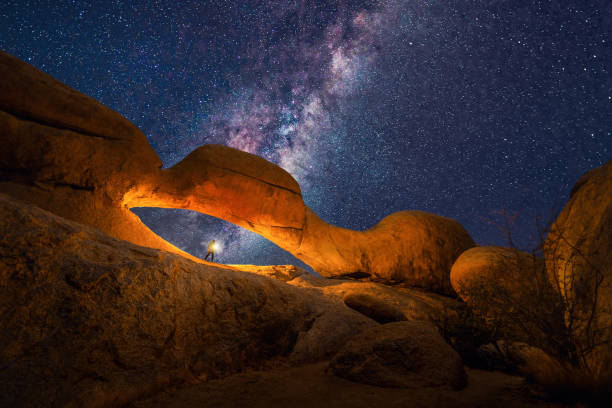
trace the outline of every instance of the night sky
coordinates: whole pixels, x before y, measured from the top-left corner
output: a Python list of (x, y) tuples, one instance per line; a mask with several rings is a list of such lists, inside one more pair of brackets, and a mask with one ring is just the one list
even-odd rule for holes
[[(515, 217), (513, 229), (519, 248), (534, 246), (535, 216), (547, 217), (566, 202), (572, 186), (583, 173), (606, 162), (612, 155), (612, 1), (430, 0), (342, 1), (274, 0), (248, 1), (2, 1), (0, 5), (0, 47), (115, 110), (139, 126), (168, 168), (205, 143), (220, 143), (259, 155), (287, 169), (300, 183), (305, 202), (325, 220), (337, 225), (363, 231), (393, 212), (413, 208), (457, 219), (480, 245), (508, 243), (498, 227), (503, 209)], [(219, 256), (221, 263), (303, 264), (265, 239), (215, 218), (183, 210), (138, 209), (134, 211), (157, 233), (187, 251), (202, 257), (208, 240), (215, 238), (225, 246)]]

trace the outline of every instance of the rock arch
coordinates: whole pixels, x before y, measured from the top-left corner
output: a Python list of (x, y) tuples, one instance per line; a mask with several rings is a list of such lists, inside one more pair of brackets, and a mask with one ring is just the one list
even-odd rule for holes
[(298, 183), (285, 170), (257, 156), (219, 145), (203, 145), (170, 169), (162, 169), (160, 160), (140, 130), (119, 114), (10, 55), (0, 52), (0, 132), (4, 146), (0, 155), (0, 191), (68, 218), (97, 228), (113, 236), (141, 245), (176, 252), (202, 262), (167, 242), (147, 228), (129, 208), (136, 207), (182, 208), (201, 212), (226, 220), (264, 236), (302, 260), (323, 276), (362, 275), (392, 283), (404, 283), (444, 293), (453, 293), (448, 273), (454, 261), (461, 253), (475, 244), (463, 227), (454, 220), (419, 211), (406, 211), (392, 214), (367, 231), (352, 231), (326, 223), (304, 204)]

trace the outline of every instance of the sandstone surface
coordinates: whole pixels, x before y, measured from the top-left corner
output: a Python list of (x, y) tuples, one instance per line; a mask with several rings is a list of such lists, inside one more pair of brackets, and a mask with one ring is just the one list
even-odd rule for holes
[(351, 308), (381, 323), (406, 320), (432, 322), (436, 324), (445, 320), (452, 322), (459, 317), (459, 312), (465, 308), (465, 304), (461, 301), (454, 298), (425, 291), (421, 289), (397, 286), (391, 286), (367, 280), (357, 280), (345, 278), (326, 278), (307, 273), (301, 269), (291, 265), (258, 266), (254, 265), (226, 265), (236, 269), (280, 280), (297, 287), (316, 291), (334, 300), (342, 301)]
[(347, 306), (365, 315), (382, 324), (391, 322), (408, 320), (404, 314), (399, 308), (384, 301), (374, 296), (362, 293), (357, 293), (353, 292), (346, 295), (343, 300)]
[(241, 271), (255, 274), (287, 282), (308, 273), (303, 269), (293, 265), (247, 265), (241, 264), (239, 265), (226, 265)]
[(114, 111), (0, 50), (0, 137), (3, 146), (0, 150), (0, 191), (65, 217), (97, 228), (113, 236), (143, 245), (188, 255), (150, 231), (122, 202), (125, 192), (160, 169), (161, 161), (148, 143), (145, 136), (130, 122)]
[(461, 225), (454, 220), (420, 211), (403, 211), (389, 215), (367, 231), (359, 232), (336, 227), (325, 223), (309, 210), (306, 219), (305, 227), (300, 246), (296, 251), (290, 251), (324, 276), (352, 275), (365, 276), (390, 284), (401, 283), (422, 288), (440, 293), (452, 294), (449, 275), (453, 262), (461, 253), (475, 245), (473, 240)]
[[(446, 318), (453, 318), (457, 316), (457, 311), (464, 306), (463, 302), (453, 298), (413, 288), (386, 285), (368, 281), (358, 281), (346, 279), (333, 279), (318, 277), (311, 274), (304, 274), (286, 282), (293, 286), (315, 290), (333, 299), (344, 301), (348, 298), (355, 297), (367, 298), (378, 307), (395, 310), (392, 315), (396, 315), (397, 311), (401, 312), (407, 320), (433, 322)], [(367, 308), (360, 308), (363, 313), (370, 314)]]
[[(581, 341), (585, 340), (581, 333), (586, 333), (585, 328), (588, 324), (593, 331), (604, 331), (596, 337), (608, 343), (596, 349), (592, 356), (595, 364), (604, 372), (612, 373), (612, 349), (609, 344), (612, 340), (612, 158), (605, 165), (587, 172), (574, 186), (569, 200), (552, 226), (545, 243), (546, 266), (553, 282), (558, 285), (561, 292), (567, 294), (567, 300), (576, 306), (574, 328)], [(591, 320), (591, 310), (596, 312)]]
[(364, 331), (348, 341), (334, 357), (328, 366), (334, 374), (353, 381), (385, 387), (414, 388), (426, 386), (448, 386), (459, 389), (466, 385), (467, 379), (461, 358), (442, 338), (435, 327), (427, 323), (406, 321), (385, 324)]
[(259, 157), (223, 146), (208, 145), (198, 148), (170, 169), (162, 169), (160, 160), (143, 135), (133, 124), (110, 109), (6, 53), (0, 52), (0, 135), (4, 144), (0, 156), (0, 191), (69, 219), (95, 227), (115, 237), (141, 245), (170, 251), (197, 260), (164, 240), (148, 229), (129, 209), (135, 207), (155, 207), (188, 209), (205, 213), (231, 222), (264, 236), (298, 257), (323, 276), (367, 276), (389, 283), (404, 283), (443, 293), (452, 294), (448, 275), (454, 259), (475, 244), (463, 227), (454, 220), (418, 211), (406, 211), (390, 215), (368, 230), (363, 232), (344, 229), (326, 223), (304, 204), (298, 183), (283, 169)]
[(21, 203), (5, 195), (0, 195), (0, 363), (0, 406), (97, 406), (120, 405), (170, 384), (201, 381), (252, 367), (263, 367), (285, 361), (300, 363), (330, 358), (349, 337), (378, 324), (348, 308), (339, 300), (251, 273), (195, 263), (175, 254), (139, 246), (110, 237), (95, 229), (62, 218), (33, 206)]

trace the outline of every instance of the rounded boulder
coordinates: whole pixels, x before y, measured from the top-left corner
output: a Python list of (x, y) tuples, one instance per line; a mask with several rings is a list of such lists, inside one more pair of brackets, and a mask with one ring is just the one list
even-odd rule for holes
[(329, 369), (335, 375), (353, 381), (383, 387), (406, 388), (449, 386), (456, 389), (464, 387), (468, 382), (461, 357), (447, 344), (433, 325), (423, 322), (404, 321), (391, 323), (367, 329), (349, 340), (330, 362)]

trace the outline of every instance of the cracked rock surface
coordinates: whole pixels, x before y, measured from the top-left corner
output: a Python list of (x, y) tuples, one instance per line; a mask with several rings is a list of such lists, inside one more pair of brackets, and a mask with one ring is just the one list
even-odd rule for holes
[(456, 389), (465, 387), (467, 379), (461, 358), (444, 340), (433, 325), (423, 322), (404, 321), (385, 324), (364, 331), (348, 341), (330, 362), (329, 369), (336, 375), (357, 382), (385, 387), (402, 388), (411, 388), (449, 386)]
[(378, 323), (346, 307), (341, 300), (331, 299), (313, 290), (294, 287), (277, 280), (239, 271), (195, 263), (175, 254), (139, 246), (110, 237), (95, 229), (62, 218), (33, 206), (19, 202), (5, 195), (0, 195), (0, 360), (1, 406), (91, 406), (119, 405), (174, 383), (202, 381), (251, 368), (260, 368), (285, 362), (298, 363), (317, 361), (331, 357), (351, 336)]

